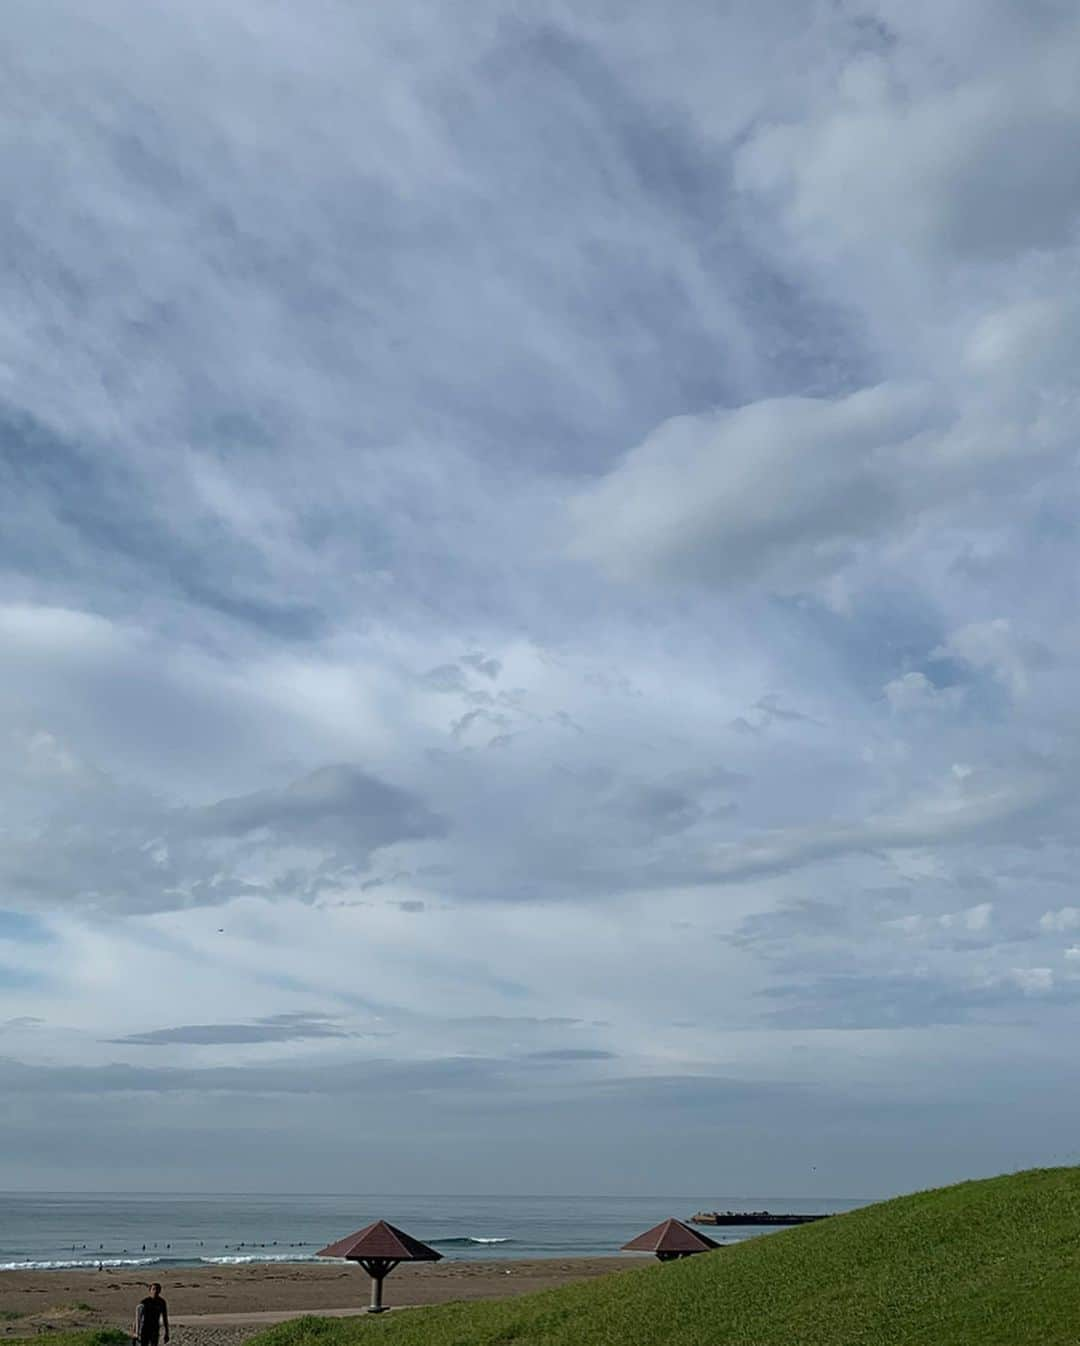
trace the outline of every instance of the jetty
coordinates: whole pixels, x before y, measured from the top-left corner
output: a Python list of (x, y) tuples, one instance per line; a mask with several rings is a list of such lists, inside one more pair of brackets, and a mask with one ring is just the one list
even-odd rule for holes
[(796, 1226), (828, 1218), (829, 1214), (809, 1214), (773, 1213), (768, 1211), (734, 1212), (729, 1210), (724, 1212), (699, 1212), (689, 1217), (690, 1223), (701, 1225), (718, 1226)]

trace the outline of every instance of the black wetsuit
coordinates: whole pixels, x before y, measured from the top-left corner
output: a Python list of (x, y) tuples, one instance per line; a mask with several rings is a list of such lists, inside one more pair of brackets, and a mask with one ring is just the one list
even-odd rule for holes
[(166, 1341), (169, 1335), (168, 1326), (167, 1304), (162, 1296), (149, 1296), (140, 1301), (137, 1312), (138, 1341), (141, 1346), (158, 1346), (161, 1327), (164, 1323)]

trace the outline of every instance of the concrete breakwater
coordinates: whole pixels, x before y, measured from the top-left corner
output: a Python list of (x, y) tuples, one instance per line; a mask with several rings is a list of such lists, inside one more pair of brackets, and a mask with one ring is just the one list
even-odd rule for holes
[(774, 1213), (767, 1211), (743, 1212), (714, 1212), (699, 1212), (689, 1217), (689, 1221), (694, 1224), (714, 1226), (774, 1226), (799, 1225), (829, 1218), (829, 1214), (796, 1214)]

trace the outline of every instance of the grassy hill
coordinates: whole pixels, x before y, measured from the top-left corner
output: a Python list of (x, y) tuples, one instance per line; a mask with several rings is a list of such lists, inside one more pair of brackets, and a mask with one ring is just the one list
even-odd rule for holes
[[(1080, 1168), (1035, 1171), (920, 1193), (678, 1262), (643, 1266), (641, 1270), (510, 1301), (451, 1305), (355, 1319), (301, 1318), (260, 1334), (251, 1346), (581, 1346), (867, 1346), (1072, 1346), (1080, 1342)], [(387, 1299), (393, 1300), (393, 1277), (387, 1283)]]

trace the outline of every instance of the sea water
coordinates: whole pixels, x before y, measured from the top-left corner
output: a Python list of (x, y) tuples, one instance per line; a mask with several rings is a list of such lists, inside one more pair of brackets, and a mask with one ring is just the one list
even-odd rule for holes
[[(829, 1213), (851, 1209), (866, 1202), (851, 1200), (661, 1196), (525, 1196), (321, 1195), (45, 1194), (0, 1194), (0, 1270), (114, 1267), (165, 1268), (171, 1266), (312, 1260), (320, 1248), (378, 1219), (386, 1219), (453, 1259), (578, 1257), (613, 1254), (631, 1237), (671, 1216), (683, 1219), (700, 1209)], [(759, 1227), (726, 1227), (702, 1230), (719, 1243), (733, 1242), (765, 1232)]]

